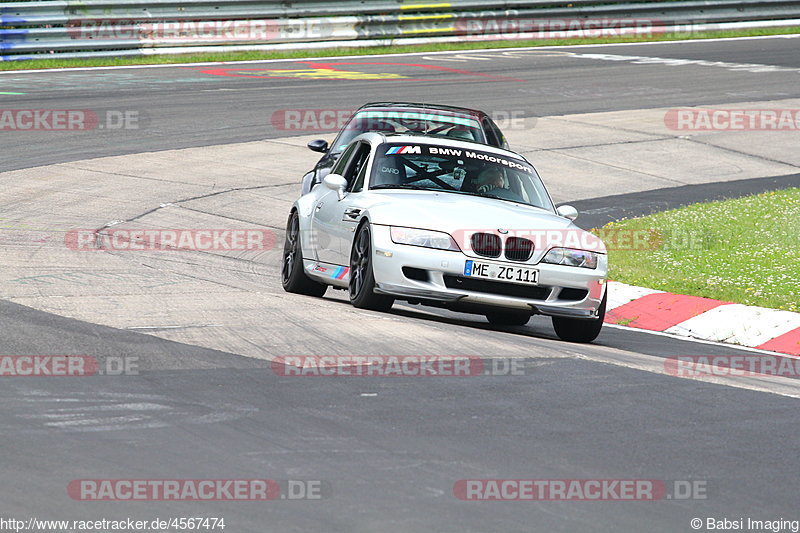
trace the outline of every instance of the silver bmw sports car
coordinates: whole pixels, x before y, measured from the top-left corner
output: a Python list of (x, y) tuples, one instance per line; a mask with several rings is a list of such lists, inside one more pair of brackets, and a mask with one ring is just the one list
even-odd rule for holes
[(282, 285), (289, 292), (322, 297), (328, 287), (347, 290), (354, 307), (386, 311), (398, 300), (484, 315), (494, 325), (523, 325), (535, 314), (550, 315), (557, 335), (564, 340), (589, 343), (599, 335), (605, 314), (607, 266), (606, 248), (598, 238), (573, 224), (578, 212), (568, 205), (557, 209), (531, 163), (516, 153), (482, 144), (420, 135), (367, 133), (352, 140), (321, 185), (295, 201), (288, 219), (282, 266)]

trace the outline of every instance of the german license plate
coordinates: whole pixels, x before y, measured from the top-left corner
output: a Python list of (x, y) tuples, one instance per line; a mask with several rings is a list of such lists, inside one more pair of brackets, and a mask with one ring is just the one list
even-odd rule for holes
[(464, 276), (468, 277), (522, 284), (534, 285), (538, 284), (538, 277), (539, 271), (536, 269), (509, 265), (505, 265), (467, 260), (465, 264), (464, 272)]

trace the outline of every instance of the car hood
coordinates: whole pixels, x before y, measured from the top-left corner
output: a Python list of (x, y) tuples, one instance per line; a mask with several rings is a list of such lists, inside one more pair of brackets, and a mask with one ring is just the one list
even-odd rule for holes
[(566, 246), (605, 252), (605, 248), (599, 239), (579, 228), (571, 221), (546, 210), (502, 200), (465, 195), (446, 193), (388, 190), (370, 192), (375, 202), (369, 209), (370, 220), (374, 224), (420, 228), (446, 232), (453, 236), (459, 244), (474, 232), (484, 232), (529, 238), (536, 234), (538, 239), (548, 239), (550, 247), (559, 244)]

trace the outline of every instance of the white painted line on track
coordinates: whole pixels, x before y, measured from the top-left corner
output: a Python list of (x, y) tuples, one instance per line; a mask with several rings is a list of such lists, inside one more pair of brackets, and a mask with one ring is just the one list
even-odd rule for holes
[(691, 59), (670, 58), (647, 56), (638, 56), (607, 54), (589, 53), (591, 54), (570, 54), (568, 57), (579, 59), (592, 59), (605, 61), (626, 62), (634, 64), (668, 66), (699, 66), (724, 68), (731, 71), (744, 71), (753, 73), (776, 72), (800, 72), (800, 68), (756, 63), (733, 63), (729, 62)]
[(713, 340), (724, 341), (731, 343), (753, 346), (759, 346), (800, 327), (800, 313), (774, 309), (749, 306), (734, 303), (720, 306), (702, 313), (667, 329), (667, 332), (682, 335), (700, 334)]
[(603, 328), (621, 329), (627, 331), (661, 336), (677, 340), (695, 343), (710, 345), (733, 350), (744, 351), (765, 355), (777, 356), (790, 359), (800, 359), (800, 356), (770, 351), (739, 345), (708, 340), (684, 336), (671, 333), (635, 328), (616, 324), (604, 323)]
[(456, 50), (429, 52), (415, 52), (391, 54), (350, 55), (338, 56), (314, 57), (222, 62), (207, 62), (112, 66), (13, 70), (0, 70), (0, 75), (10, 74), (93, 71), (145, 69), (154, 68), (183, 67), (195, 67), (225, 65), (263, 64), (274, 63), (337, 60), (344, 59), (357, 59), (381, 57), (411, 57), (462, 54), (477, 54), (499, 52), (576, 49), (605, 47), (644, 46), (667, 44), (707, 43), (772, 39), (787, 39), (800, 38), (800, 34), (740, 37), (722, 38), (676, 40), (670, 41), (654, 41), (630, 43), (617, 43), (527, 47), (495, 48), (472, 50)]
[(651, 294), (656, 294), (666, 292), (657, 290), (629, 285), (623, 283), (612, 281), (608, 281), (608, 292), (607, 311), (615, 309), (632, 301)]
[(800, 379), (789, 378), (781, 376), (741, 376), (707, 375), (688, 376), (671, 373), (668, 369), (672, 364), (669, 357), (654, 356), (632, 352), (614, 350), (606, 353), (595, 351), (591, 354), (579, 353), (573, 353), (580, 360), (603, 363), (619, 367), (649, 372), (667, 377), (713, 384), (795, 398), (800, 398)]

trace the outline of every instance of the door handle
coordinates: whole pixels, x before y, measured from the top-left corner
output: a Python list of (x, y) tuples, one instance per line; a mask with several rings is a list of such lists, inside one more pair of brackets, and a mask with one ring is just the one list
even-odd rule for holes
[(324, 204), (325, 203), (321, 202), (317, 204), (315, 208), (315, 212), (317, 212), (321, 210), (323, 208)]

